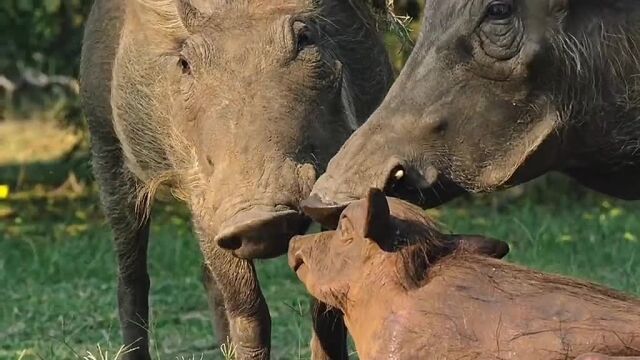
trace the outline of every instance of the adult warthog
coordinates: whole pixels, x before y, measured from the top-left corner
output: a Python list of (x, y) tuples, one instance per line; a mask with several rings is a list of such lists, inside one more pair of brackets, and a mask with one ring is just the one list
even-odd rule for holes
[(524, 182), (550, 171), (559, 171), (596, 190), (625, 199), (640, 199), (640, 12), (640, 3), (632, 0), (603, 1), (543, 0), (427, 0), (421, 37), (409, 60), (381, 106), (349, 140), (328, 166), (328, 170), (317, 182), (307, 205), (314, 217), (335, 223), (335, 215), (346, 203), (364, 196), (370, 187), (384, 188), (389, 193), (425, 206), (435, 206), (463, 192), (490, 192)]
[(139, 348), (126, 356), (133, 359), (149, 359), (147, 330), (149, 279), (147, 271), (148, 209), (156, 189), (166, 186), (191, 207), (205, 262), (204, 277), (220, 340), (230, 335), (240, 359), (268, 359), (270, 347), (270, 317), (250, 259), (272, 257), (285, 253), (290, 237), (304, 231), (309, 222), (298, 209), (299, 201), (308, 196), (317, 175), (350, 134), (380, 103), (392, 80), (392, 70), (367, 5), (341, 0), (237, 0), (96, 0), (85, 34), (81, 72), (83, 101), (92, 137), (93, 167), (100, 186), (104, 209), (115, 234), (119, 271), (118, 297), (121, 325), (125, 343)]

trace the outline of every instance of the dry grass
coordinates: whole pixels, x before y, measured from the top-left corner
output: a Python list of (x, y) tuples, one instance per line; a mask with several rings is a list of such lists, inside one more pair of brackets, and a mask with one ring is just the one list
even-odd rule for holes
[(0, 166), (11, 164), (20, 164), (30, 162), (44, 162), (57, 159), (67, 153), (81, 141), (81, 136), (61, 127), (58, 122), (48, 119), (38, 118), (40, 119), (16, 120), (5, 120), (0, 122), (0, 162)]
[(380, 9), (378, 6), (374, 5), (375, 1), (371, 0), (367, 2), (371, 8), (380, 29), (395, 37), (405, 46), (412, 47), (413, 41), (411, 34), (412, 30), (409, 25), (412, 21), (411, 17), (398, 15), (394, 10), (394, 0), (386, 0), (384, 8)]
[(118, 360), (128, 353), (135, 350), (137, 348), (133, 347), (122, 346), (110, 357), (108, 350), (103, 350), (98, 343), (96, 353), (97, 355), (87, 350), (87, 354), (82, 356), (82, 360)]

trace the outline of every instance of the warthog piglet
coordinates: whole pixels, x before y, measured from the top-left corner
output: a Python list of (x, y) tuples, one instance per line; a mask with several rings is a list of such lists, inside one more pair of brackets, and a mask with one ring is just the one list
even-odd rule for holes
[(379, 190), (370, 190), (367, 199), (352, 202), (341, 215), (337, 230), (293, 238), (289, 250), (290, 265), (314, 297), (342, 311), (361, 359), (496, 359), (531, 360), (600, 359), (611, 359), (607, 356), (640, 356), (640, 301), (595, 284), (530, 270), (483, 255), (497, 255), (494, 250), (504, 246), (501, 242), (480, 237), (449, 236), (441, 234), (419, 208), (397, 199), (387, 198)]

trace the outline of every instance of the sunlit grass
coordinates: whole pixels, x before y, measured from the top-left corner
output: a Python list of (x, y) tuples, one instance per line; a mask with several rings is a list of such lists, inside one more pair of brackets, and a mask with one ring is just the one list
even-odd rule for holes
[(103, 350), (101, 346), (97, 344), (96, 348), (98, 349), (95, 352), (96, 355), (93, 354), (95, 353), (87, 350), (86, 355), (82, 355), (82, 360), (118, 360), (128, 353), (137, 349), (136, 347), (132, 347), (122, 346), (114, 353), (110, 355), (108, 350)]
[[(0, 359), (57, 359), (116, 360), (131, 348), (121, 347), (116, 301), (116, 264), (109, 230), (99, 208), (95, 189), (71, 183), (54, 191), (40, 182), (64, 180), (73, 166), (56, 158), (73, 145), (66, 141), (53, 141), (53, 134), (41, 143), (42, 132), (9, 130), (6, 134), (4, 151), (0, 160), (0, 200)], [(497, 194), (464, 198), (429, 212), (446, 229), (457, 232), (486, 234), (509, 242), (512, 251), (507, 260), (542, 270), (560, 273), (594, 281), (631, 293), (640, 294), (640, 203), (618, 201), (583, 190), (566, 179), (552, 177), (528, 185), (524, 195)], [(234, 359), (236, 351), (229, 343), (219, 344), (214, 340), (209, 311), (200, 279), (201, 259), (197, 242), (192, 233), (187, 211), (179, 203), (159, 203), (153, 214), (149, 269), (152, 278), (150, 340), (154, 360)], [(269, 304), (272, 321), (272, 359), (309, 359), (310, 317), (310, 298), (282, 258), (257, 263), (262, 288)], [(395, 66), (398, 70), (409, 55), (409, 48), (395, 36), (387, 36), (387, 40)], [(39, 146), (38, 156), (33, 156), (23, 143), (30, 133), (31, 142)], [(413, 23), (409, 34), (414, 40), (418, 34), (418, 25)], [(87, 159), (76, 159), (84, 171), (88, 170)], [(54, 144), (61, 147), (55, 155), (51, 148)], [(4, 197), (2, 185), (11, 185)], [(22, 140), (12, 137), (19, 132)]]
[[(84, 194), (50, 197), (38, 192), (14, 194), (0, 204), (9, 215), (0, 219), (0, 281), (4, 292), (0, 302), (0, 359), (82, 359), (90, 351), (98, 360), (100, 355), (94, 344), (101, 344), (111, 357), (116, 355), (121, 341), (116, 309), (116, 268), (109, 230), (100, 213), (95, 194), (89, 187)], [(509, 241), (512, 251), (507, 260), (539, 269), (592, 280), (628, 292), (640, 294), (640, 224), (637, 220), (640, 203), (618, 201), (582, 190), (563, 178), (542, 180), (527, 187), (524, 195), (513, 197), (506, 193), (462, 199), (430, 212), (447, 229), (457, 232), (479, 233)], [(152, 282), (151, 348), (155, 359), (224, 359), (233, 349), (215, 342), (208, 308), (200, 279), (201, 256), (185, 208), (177, 204), (160, 204), (153, 215), (149, 265)], [(273, 359), (305, 359), (309, 357), (310, 321), (309, 317), (310, 299), (287, 265), (284, 258), (258, 262), (258, 273), (272, 314)]]

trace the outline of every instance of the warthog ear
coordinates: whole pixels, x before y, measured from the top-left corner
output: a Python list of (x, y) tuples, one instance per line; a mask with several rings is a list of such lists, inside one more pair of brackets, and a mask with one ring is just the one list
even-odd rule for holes
[(361, 235), (365, 238), (371, 239), (377, 243), (381, 244), (389, 240), (388, 238), (392, 233), (392, 226), (390, 218), (390, 212), (388, 203), (385, 194), (379, 189), (375, 188), (371, 188), (368, 193), (366, 201), (366, 212)]
[(191, 0), (128, 0), (124, 2), (127, 6), (127, 14), (131, 17), (133, 26), (137, 27), (136, 32), (141, 29), (145, 34), (156, 36), (157, 39), (164, 41), (172, 41), (176, 38), (184, 37), (186, 32), (191, 32), (194, 27), (202, 21), (206, 19), (201, 11), (191, 4)]
[(185, 28), (189, 32), (193, 32), (207, 20), (208, 16), (193, 5), (190, 0), (176, 0), (177, 4), (178, 14)]

